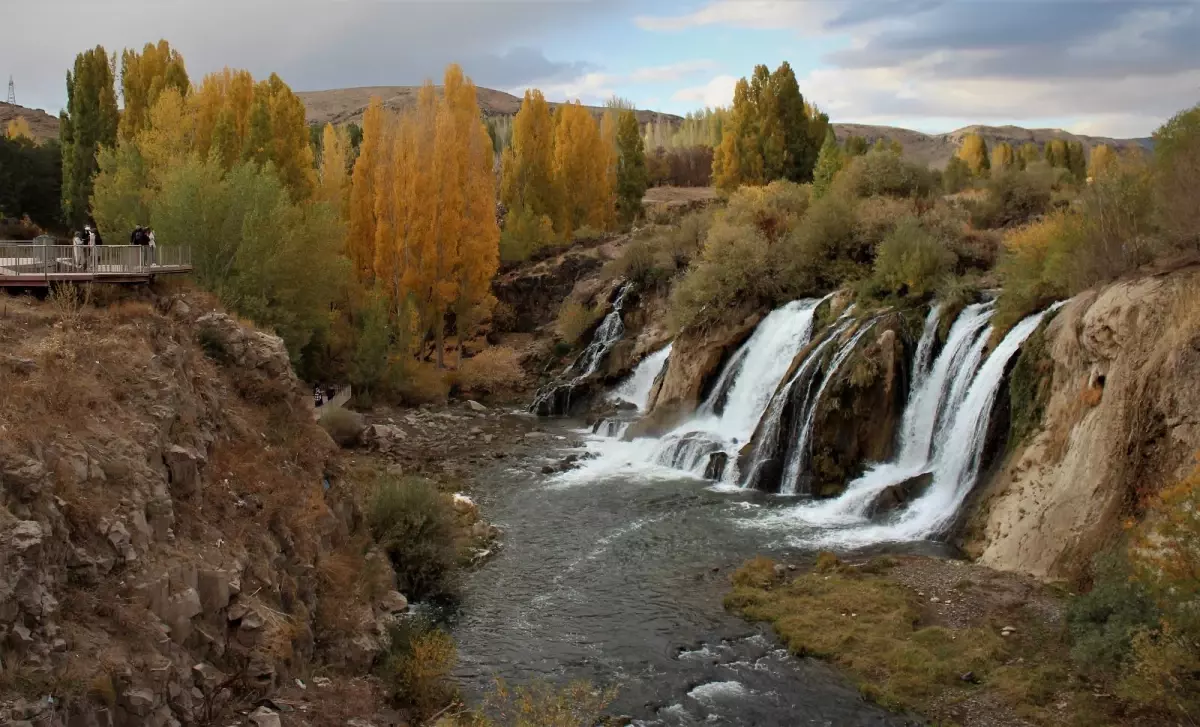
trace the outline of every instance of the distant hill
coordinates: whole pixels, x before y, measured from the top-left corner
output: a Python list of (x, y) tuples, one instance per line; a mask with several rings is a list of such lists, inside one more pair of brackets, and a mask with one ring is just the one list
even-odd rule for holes
[(0, 136), (4, 133), (10, 121), (18, 117), (24, 117), (28, 123), (35, 140), (40, 142), (49, 139), (57, 139), (59, 135), (59, 121), (57, 117), (53, 116), (42, 110), (28, 108), (21, 106), (0, 102)]
[[(327, 123), (342, 124), (354, 122), (359, 124), (372, 96), (380, 96), (386, 109), (401, 111), (415, 106), (420, 86), (385, 86), (380, 87), (366, 87), (300, 92), (296, 93), (305, 105), (308, 123), (320, 125)], [(506, 92), (478, 87), (477, 98), (482, 113), (487, 117), (515, 115), (519, 111), (522, 99)], [(661, 118), (676, 123), (682, 122), (682, 117), (650, 111), (638, 110), (637, 115), (642, 124)], [(605, 109), (598, 107), (588, 107), (594, 114), (600, 115)], [(551, 101), (551, 107), (558, 107), (561, 103)], [(439, 94), (442, 87), (437, 87)]]
[(880, 138), (897, 141), (903, 146), (905, 157), (915, 162), (942, 169), (959, 147), (963, 138), (970, 133), (977, 133), (984, 137), (990, 150), (1003, 141), (1017, 148), (1028, 142), (1034, 142), (1041, 146), (1054, 138), (1081, 142), (1089, 150), (1102, 143), (1118, 149), (1132, 147), (1149, 150), (1152, 146), (1151, 138), (1119, 139), (1079, 135), (1057, 129), (1027, 129), (1015, 126), (995, 126), (972, 125), (944, 134), (931, 135), (916, 131), (888, 126), (834, 123), (836, 138), (841, 141), (852, 135), (864, 137), (871, 143)]

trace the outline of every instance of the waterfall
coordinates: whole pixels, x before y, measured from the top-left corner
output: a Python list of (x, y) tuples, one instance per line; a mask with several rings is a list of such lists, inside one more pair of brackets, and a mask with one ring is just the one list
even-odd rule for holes
[[(722, 452), (735, 461), (739, 449), (750, 437), (792, 360), (811, 338), (815, 310), (823, 300), (806, 300), (792, 302), (772, 312), (757, 327), (752, 335), (729, 360), (708, 397), (692, 418), (661, 439), (652, 454), (652, 461), (662, 465), (703, 474), (712, 455)], [(726, 468), (724, 479), (732, 478), (732, 468)]]
[(613, 400), (622, 401), (636, 406), (639, 411), (645, 411), (654, 382), (666, 365), (672, 348), (672, 343), (645, 358), (634, 368), (634, 372), (615, 389), (609, 398)]
[[(991, 334), (991, 303), (968, 306), (952, 327), (946, 343), (924, 380), (919, 382), (905, 409), (900, 452), (894, 461), (876, 466), (850, 484), (838, 499), (801, 505), (758, 522), (762, 525), (782, 524), (792, 528), (799, 524), (821, 529), (806, 543), (850, 547), (875, 543), (926, 539), (940, 535), (951, 522), (977, 480), (992, 409), (1008, 363), (1049, 312), (1058, 306), (1026, 318), (1011, 330), (980, 366), (979, 362)], [(868, 518), (877, 497), (885, 490), (924, 475), (929, 477), (926, 491), (917, 494), (903, 511), (876, 525)]]
[[(538, 391), (529, 410), (543, 416), (569, 415), (571, 406), (571, 398), (577, 387), (596, 372), (625, 332), (622, 316), (626, 297), (633, 287), (630, 282), (621, 287), (612, 303), (612, 308), (597, 328), (590, 343), (563, 373), (561, 379), (548, 385)], [(570, 376), (566, 382), (560, 380)]]

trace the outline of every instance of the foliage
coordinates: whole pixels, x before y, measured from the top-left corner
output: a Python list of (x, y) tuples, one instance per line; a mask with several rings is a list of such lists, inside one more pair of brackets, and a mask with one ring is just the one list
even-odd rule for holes
[(778, 179), (802, 182), (811, 181), (820, 149), (826, 138), (829, 118), (805, 102), (790, 64), (785, 62), (772, 73), (763, 65), (756, 66), (750, 79), (742, 78), (735, 87), (733, 105), (722, 125), (721, 143), (714, 153), (712, 177), (715, 185), (727, 193), (744, 184), (763, 184)]
[(1117, 154), (1112, 148), (1105, 144), (1099, 144), (1091, 150), (1088, 165), (1087, 177), (1091, 180), (1097, 178), (1107, 171), (1110, 165), (1117, 161)]
[(539, 217), (526, 207), (520, 207), (509, 211), (500, 237), (499, 248), (500, 259), (505, 262), (523, 261), (539, 251), (556, 245), (558, 241), (551, 219), (544, 215)]
[(381, 678), (390, 689), (393, 701), (399, 705), (412, 708), (421, 719), (430, 718), (452, 702), (458, 694), (451, 673), (457, 661), (457, 652), (453, 639), (444, 631), (418, 618), (405, 618), (391, 626), (388, 631), (388, 645), (382, 657), (379, 670)]
[(631, 223), (642, 213), (642, 203), (648, 184), (648, 178), (643, 141), (639, 131), (637, 119), (633, 111), (625, 110), (619, 115), (616, 122), (615, 146), (616, 150), (616, 172), (615, 179), (616, 209), (619, 220), (625, 224)]
[(339, 219), (345, 219), (348, 208), (350, 185), (349, 159), (350, 145), (348, 135), (344, 128), (338, 129), (327, 123), (321, 133), (321, 155), (319, 171), (319, 179), (314, 195), (315, 200), (329, 204)]
[(957, 155), (949, 160), (942, 176), (944, 191), (948, 194), (956, 194), (969, 186), (971, 178), (970, 166)]
[(943, 277), (953, 270), (955, 256), (914, 217), (910, 216), (899, 223), (883, 241), (877, 250), (872, 276), (867, 284), (871, 294), (877, 297), (892, 295), (903, 297), (923, 298), (932, 294)]
[(559, 688), (541, 681), (511, 689), (502, 681), (498, 681), (494, 689), (486, 695), (481, 709), (451, 719), (450, 726), (457, 727), (590, 727), (617, 723), (604, 718), (604, 712), (616, 696), (616, 688), (598, 690), (588, 682), (578, 681)]
[(1067, 613), (1067, 622), (1072, 641), (1072, 655), (1078, 665), (1098, 675), (1118, 673), (1128, 667), (1132, 655), (1134, 634), (1143, 629), (1156, 626), (1159, 619), (1158, 612), (1145, 586), (1133, 578), (1130, 564), (1118, 548), (1098, 556), (1094, 564), (1093, 585), (1090, 591), (1071, 601)]
[(102, 146), (111, 146), (117, 138), (118, 114), (112, 67), (107, 53), (101, 45), (76, 55), (73, 72), (67, 73), (67, 106), (60, 116), (60, 141), (62, 153), (62, 207), (68, 222), (74, 227), (82, 227), (89, 217), (89, 202), (92, 192), (93, 180), (97, 172), (97, 154)]
[(339, 446), (346, 448), (352, 448), (358, 445), (364, 426), (363, 419), (359, 414), (341, 407), (334, 407), (327, 411), (321, 412), (319, 423)]
[(977, 177), (986, 176), (991, 166), (991, 162), (986, 142), (980, 134), (970, 133), (964, 136), (956, 155), (960, 159), (966, 164), (972, 175)]
[(669, 151), (687, 149), (706, 148), (710, 150), (720, 145), (722, 137), (722, 129), (729, 115), (728, 109), (721, 107), (704, 109), (686, 114), (682, 122), (677, 125), (661, 117), (645, 125), (643, 134), (645, 147), (652, 150), (661, 148)]
[(464, 361), (459, 369), (458, 382), (463, 392), (479, 395), (497, 395), (520, 388), (525, 382), (525, 372), (521, 365), (521, 355), (517, 350), (506, 346), (492, 346)]
[(1045, 407), (1050, 395), (1050, 387), (1053, 380), (1053, 362), (1049, 357), (1045, 332), (1048, 321), (1043, 320), (1038, 329), (1023, 343), (1009, 379), (1009, 391), (1011, 406), (1008, 446), (1011, 450), (1019, 445), (1042, 425)]
[(874, 149), (863, 155), (855, 157), (837, 178), (835, 186), (847, 194), (859, 197), (869, 197), (878, 195), (895, 197), (926, 196), (933, 190), (934, 180), (928, 169), (904, 160), (902, 156), (893, 150), (882, 150)]
[(147, 43), (141, 53), (128, 49), (121, 53), (121, 84), (123, 107), (118, 128), (120, 138), (132, 141), (149, 122), (150, 111), (162, 93), (168, 89), (173, 89), (182, 97), (186, 97), (191, 86), (182, 56), (163, 39), (156, 44)]
[(5, 131), (5, 139), (12, 140), (23, 139), (33, 140), (32, 132), (28, 122), (23, 116), (19, 116), (10, 120), (7, 125)]
[(370, 100), (363, 119), (363, 139), (353, 171), (349, 196), (348, 225), (345, 250), (359, 283), (369, 287), (374, 281), (376, 232), (376, 198), (383, 192), (376, 189), (377, 170), (384, 164), (384, 113), (381, 99), (374, 95)]
[(557, 228), (562, 238), (571, 238), (575, 230), (585, 226), (601, 229), (611, 226), (613, 215), (613, 191), (610, 187), (603, 139), (597, 121), (588, 110), (577, 102), (560, 106), (556, 112), (553, 151), (553, 171), (555, 183), (559, 186), (560, 205)]
[(1047, 276), (1045, 270), (1051, 247), (1070, 233), (1072, 221), (1068, 212), (1057, 212), (1044, 219), (1013, 230), (1004, 238), (1004, 250), (997, 268), (1004, 283), (1002, 293), (997, 302), (997, 311), (992, 323), (996, 332), (1006, 331), (1027, 315), (1046, 306), (1050, 302), (1066, 293), (1063, 287)]
[(452, 498), (439, 492), (432, 482), (412, 477), (398, 478), (383, 475), (376, 484), (376, 492), (366, 515), (373, 535), (390, 560), (397, 575), (397, 589), (414, 601), (453, 594), (455, 588), (455, 578), (461, 556)]
[(1195, 249), (1200, 243), (1200, 206), (1196, 202), (1196, 190), (1200, 182), (1200, 104), (1174, 116), (1155, 132), (1154, 168), (1157, 217), (1161, 226), (1177, 246)]
[(51, 141), (38, 145), (26, 136), (8, 136), (0, 139), (0, 217), (9, 216), (16, 218), (27, 216), (34, 222), (44, 227), (58, 222), (60, 217), (62, 173), (61, 151), (58, 141)]
[(990, 170), (995, 171), (1004, 171), (1017, 165), (1016, 155), (1012, 146), (1007, 142), (1000, 142), (992, 151), (990, 162)]
[(832, 128), (827, 131), (825, 140), (820, 150), (814, 171), (813, 188), (813, 199), (818, 199), (829, 191), (836, 176), (846, 164), (845, 156), (836, 141)]
[(989, 179), (985, 188), (986, 195), (983, 201), (972, 208), (972, 223), (979, 228), (1007, 227), (1022, 224), (1046, 212), (1049, 208), (1053, 192), (1059, 181), (1059, 175), (1045, 163), (1034, 163), (1024, 170), (1010, 169), (998, 172)]
[(559, 214), (559, 187), (556, 183), (554, 172), (554, 122), (549, 105), (539, 90), (526, 91), (520, 110), (514, 118), (511, 147), (505, 150), (502, 163), (503, 175), (500, 188), (500, 200), (508, 210), (526, 209), (533, 219), (547, 218), (553, 221)]
[(558, 312), (555, 323), (555, 331), (559, 339), (569, 344), (578, 344), (601, 317), (601, 311), (597, 308), (585, 305), (569, 298), (563, 303)]

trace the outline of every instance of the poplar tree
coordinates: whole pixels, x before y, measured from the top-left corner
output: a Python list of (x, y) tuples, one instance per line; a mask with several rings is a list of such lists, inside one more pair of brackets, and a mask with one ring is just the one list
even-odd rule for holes
[(382, 101), (378, 96), (372, 96), (363, 120), (363, 141), (360, 148), (360, 153), (353, 170), (349, 204), (346, 252), (359, 283), (369, 288), (374, 280), (376, 226), (375, 206), (376, 202), (375, 178), (377, 165), (382, 154), (381, 146), (384, 117)]
[(27, 120), (22, 115), (8, 121), (5, 134), (6, 138), (11, 139), (15, 139), (24, 138), (33, 140), (32, 132)]
[(829, 190), (837, 173), (841, 171), (845, 163), (845, 158), (842, 151), (837, 143), (835, 135), (832, 129), (827, 129), (825, 139), (820, 151), (814, 172), (812, 195), (814, 199), (819, 199)]
[(118, 132), (122, 139), (131, 140), (146, 126), (150, 109), (166, 89), (174, 89), (181, 97), (186, 97), (191, 89), (183, 57), (163, 39), (156, 44), (147, 43), (141, 53), (130, 49), (123, 50), (121, 58), (121, 82), (123, 105)]
[(1002, 142), (993, 149), (990, 164), (992, 170), (1002, 171), (1016, 166), (1016, 157), (1013, 147), (1008, 142)]
[(956, 155), (965, 162), (974, 176), (984, 176), (990, 168), (990, 161), (986, 142), (981, 135), (974, 133), (965, 135)]
[(720, 147), (714, 151), (713, 172), (713, 184), (724, 192), (731, 192), (743, 184), (762, 184), (764, 162), (759, 144), (758, 127), (750, 83), (743, 77), (735, 86), (733, 106), (725, 126)]
[(602, 230), (609, 216), (605, 210), (611, 204), (613, 190), (608, 183), (607, 157), (598, 124), (589, 111), (577, 102), (559, 107), (554, 144), (554, 173), (562, 204), (558, 220), (558, 230), (563, 237), (570, 238), (574, 231), (585, 225)]
[(67, 108), (60, 116), (60, 135), (63, 171), (62, 190), (63, 209), (71, 226), (80, 226), (88, 219), (89, 203), (97, 170), (97, 154), (101, 146), (112, 146), (117, 138), (118, 114), (112, 67), (107, 53), (102, 46), (97, 46), (76, 56), (73, 72), (67, 74)]
[(1099, 144), (1091, 150), (1088, 166), (1087, 176), (1091, 179), (1096, 179), (1103, 175), (1107, 169), (1117, 161), (1117, 156), (1111, 147), (1105, 144)]
[(1042, 154), (1035, 142), (1027, 142), (1018, 149), (1016, 154), (1018, 167), (1025, 169), (1028, 165), (1041, 160)]
[(349, 188), (348, 157), (349, 149), (349, 140), (346, 131), (327, 123), (322, 131), (322, 149), (319, 184), (314, 195), (315, 200), (326, 202), (331, 205), (339, 219), (344, 219), (347, 208)]
[[(819, 152), (825, 140), (825, 131), (821, 113), (806, 103), (800, 91), (795, 74), (789, 63), (785, 61), (772, 75), (770, 84), (772, 109), (778, 116), (780, 125), (784, 133), (785, 158), (781, 177), (798, 183), (811, 181)], [(769, 174), (768, 181), (778, 178)]]
[(1058, 168), (1068, 168), (1068, 156), (1067, 145), (1065, 141), (1061, 139), (1054, 139), (1046, 143), (1045, 150), (1045, 161), (1053, 167)]
[(538, 218), (555, 219), (559, 208), (553, 173), (553, 155), (554, 125), (549, 106), (539, 90), (526, 91), (520, 110), (514, 118), (511, 147), (504, 152), (501, 200), (510, 213), (524, 211)]
[(1086, 180), (1087, 166), (1086, 154), (1082, 142), (1078, 141), (1069, 141), (1066, 146), (1066, 167), (1077, 182), (1082, 182)]
[(616, 204), (618, 215), (623, 223), (630, 223), (641, 214), (643, 200), (648, 184), (648, 176), (643, 143), (636, 116), (632, 110), (624, 110), (619, 116), (617, 126), (617, 175)]

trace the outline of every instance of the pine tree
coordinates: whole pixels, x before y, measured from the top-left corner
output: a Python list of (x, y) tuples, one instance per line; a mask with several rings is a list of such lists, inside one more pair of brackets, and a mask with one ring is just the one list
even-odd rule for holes
[(990, 161), (986, 142), (980, 134), (970, 133), (965, 135), (956, 155), (965, 162), (973, 175), (978, 177), (986, 175), (990, 167)]
[(351, 262), (359, 283), (370, 288), (374, 279), (376, 226), (375, 205), (376, 200), (375, 179), (377, 166), (382, 153), (381, 149), (384, 115), (381, 98), (373, 96), (364, 115), (363, 126), (363, 140), (358, 158), (353, 169), (348, 218), (348, 235), (346, 245), (346, 253)]
[(617, 212), (622, 222), (631, 223), (642, 213), (642, 203), (648, 184), (648, 179), (643, 142), (640, 134), (636, 116), (633, 111), (624, 110), (618, 119), (617, 136), (618, 162), (616, 198)]
[(112, 146), (117, 140), (118, 114), (112, 67), (107, 53), (102, 46), (98, 46), (76, 56), (73, 72), (67, 74), (67, 107), (60, 117), (60, 134), (63, 170), (62, 195), (64, 211), (71, 226), (80, 226), (87, 220), (94, 179), (97, 169), (97, 154), (101, 146)]
[(1008, 142), (1002, 142), (993, 149), (990, 164), (991, 169), (997, 171), (1003, 171), (1011, 168), (1016, 165), (1016, 157), (1013, 147)]
[(128, 49), (122, 51), (121, 64), (121, 86), (124, 105), (119, 123), (119, 134), (122, 139), (131, 140), (148, 124), (149, 113), (161, 93), (172, 88), (183, 98), (190, 93), (190, 83), (182, 56), (163, 39), (156, 44), (147, 43), (141, 53)]
[(328, 122), (322, 132), (322, 149), (319, 185), (314, 196), (316, 200), (328, 203), (333, 207), (339, 219), (344, 219), (348, 203), (349, 183), (348, 163), (349, 143), (348, 136), (345, 130), (336, 128)]
[(833, 130), (831, 128), (826, 130), (825, 141), (821, 148), (814, 174), (812, 194), (815, 200), (821, 198), (831, 187), (834, 179), (845, 163), (845, 158), (837, 143)]

